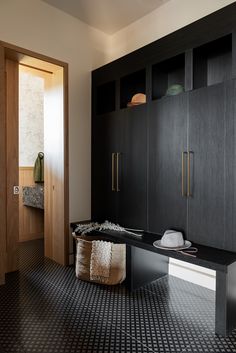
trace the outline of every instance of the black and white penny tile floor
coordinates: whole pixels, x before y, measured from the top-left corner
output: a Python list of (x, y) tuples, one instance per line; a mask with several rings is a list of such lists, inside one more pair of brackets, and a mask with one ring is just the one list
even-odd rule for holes
[(77, 352), (86, 353), (135, 353), (229, 353), (236, 352), (236, 329), (227, 339), (214, 334), (214, 309), (215, 301), (214, 292), (204, 288), (170, 276), (161, 279), (131, 294), (124, 286), (103, 286), (80, 281), (75, 278), (74, 269), (70, 267), (65, 268), (43, 257), (43, 241), (34, 241), (21, 244), (20, 255), (20, 272), (8, 274), (6, 278), (6, 285), (0, 287), (0, 353), (17, 352), (26, 353), (73, 353)]

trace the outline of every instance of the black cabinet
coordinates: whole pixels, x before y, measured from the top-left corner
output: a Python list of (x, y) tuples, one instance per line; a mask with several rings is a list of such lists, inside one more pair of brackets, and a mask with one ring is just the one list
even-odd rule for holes
[(224, 177), (225, 199), (224, 203), (225, 207), (224, 218), (225, 218), (224, 223), (225, 224), (224, 231), (224, 242), (222, 248), (228, 250), (236, 252), (236, 184), (236, 98), (236, 81), (234, 80), (232, 81), (228, 81), (225, 85), (225, 115), (228, 119), (225, 119), (225, 123), (224, 142), (225, 148), (224, 152), (225, 160)]
[(151, 103), (149, 110), (149, 139), (148, 216), (148, 231), (156, 233), (161, 233), (170, 228), (183, 230), (188, 239), (201, 244), (231, 251), (236, 251), (235, 229), (236, 225), (235, 215), (236, 209), (236, 161), (235, 150), (236, 142), (235, 131), (236, 117), (235, 113), (236, 82), (232, 80), (224, 83), (201, 88), (172, 97), (166, 97)]
[(225, 192), (224, 188), (225, 166), (225, 142), (226, 122), (229, 117), (225, 112), (225, 84), (219, 84), (213, 86), (196, 90), (189, 93), (189, 148), (190, 154), (189, 158), (190, 170), (189, 180), (190, 194), (188, 201), (189, 212), (188, 213), (188, 238), (199, 243), (220, 248), (224, 246), (225, 239), (224, 230), (225, 222), (224, 218), (225, 214)]
[(93, 122), (92, 169), (92, 218), (99, 221), (103, 221), (106, 219), (113, 222), (117, 222), (122, 226), (146, 229), (146, 187), (147, 183), (146, 178), (147, 170), (146, 166), (147, 160), (147, 146), (146, 137), (147, 133), (146, 124), (146, 105), (132, 108), (96, 117)]
[(147, 121), (146, 104), (123, 110), (122, 112), (123, 118), (123, 122), (122, 145), (120, 150), (121, 178), (119, 197), (119, 222), (127, 227), (136, 228), (147, 229), (146, 219), (147, 209)]
[[(236, 121), (235, 117), (236, 91), (235, 77), (236, 47), (235, 17), (236, 3), (149, 45), (98, 69), (93, 72), (92, 143), (92, 219), (100, 221), (107, 219), (127, 227), (141, 228), (156, 233), (162, 233), (169, 228), (178, 229), (184, 232), (187, 238), (198, 243), (222, 249), (236, 251), (236, 216)], [(136, 93), (146, 94), (146, 104), (128, 108), (126, 107)]]
[(163, 98), (152, 102), (149, 112), (149, 168), (148, 191), (148, 217), (149, 231), (156, 233), (162, 233), (167, 229), (179, 229), (186, 232), (187, 228), (187, 210), (186, 187), (186, 170), (182, 164), (185, 165), (187, 146), (187, 119), (188, 93), (184, 93), (177, 96)]
[(188, 199), (188, 238), (199, 243), (231, 251), (236, 251), (235, 224), (236, 199), (235, 196), (236, 176), (235, 137), (235, 107), (236, 85), (235, 81), (229, 81), (222, 84), (220, 84), (190, 92), (189, 97), (189, 148), (191, 152), (190, 157), (190, 196)]
[(114, 185), (115, 179), (115, 153), (121, 150), (121, 140), (123, 125), (123, 118), (116, 112), (104, 115), (97, 116), (93, 121), (92, 134), (92, 213), (93, 219), (102, 222), (107, 219), (113, 222), (117, 222), (118, 196), (114, 190), (117, 185)]

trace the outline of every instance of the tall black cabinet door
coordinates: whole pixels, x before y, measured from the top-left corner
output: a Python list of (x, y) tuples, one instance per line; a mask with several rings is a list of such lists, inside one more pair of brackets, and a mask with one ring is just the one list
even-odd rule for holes
[(147, 201), (147, 122), (146, 105), (141, 105), (139, 106), (123, 110), (122, 113), (123, 122), (122, 145), (120, 159), (120, 181), (119, 204), (119, 222), (121, 225), (126, 227), (146, 229)]
[(184, 93), (177, 96), (167, 97), (152, 102), (150, 109), (149, 116), (149, 164), (148, 217), (149, 231), (158, 233), (162, 233), (167, 229), (178, 229), (186, 232), (187, 208), (187, 197), (181, 194), (186, 192), (186, 183), (183, 184), (184, 188), (182, 191), (182, 176), (186, 182), (186, 154), (184, 154), (184, 170), (182, 170), (182, 153), (187, 151), (187, 113), (188, 93)]
[(92, 219), (101, 222), (108, 220), (113, 222), (117, 222), (118, 202), (118, 193), (112, 190), (112, 153), (115, 153), (120, 150), (120, 143), (122, 127), (122, 120), (118, 113), (113, 112), (108, 114), (94, 117), (92, 125)]
[(225, 85), (225, 117), (226, 129), (224, 137), (225, 145), (225, 212), (225, 227), (224, 248), (227, 250), (236, 252), (236, 80), (231, 80), (233, 81), (228, 81)]
[(190, 191), (191, 195), (188, 199), (188, 238), (198, 243), (214, 247), (223, 248), (225, 240), (224, 226), (225, 204), (225, 193), (224, 189), (225, 177), (225, 143), (226, 121), (227, 117), (225, 113), (225, 84), (221, 84), (203, 88), (190, 92), (189, 99), (189, 150), (191, 151), (190, 158)]

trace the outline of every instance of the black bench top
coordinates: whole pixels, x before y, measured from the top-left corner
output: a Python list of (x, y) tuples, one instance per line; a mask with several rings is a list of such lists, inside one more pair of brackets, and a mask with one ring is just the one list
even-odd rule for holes
[[(87, 235), (103, 235), (107, 239), (115, 242), (124, 243), (134, 246), (163, 255), (210, 269), (222, 271), (227, 272), (227, 267), (236, 261), (236, 253), (231, 252), (197, 244), (192, 242), (192, 246), (197, 247), (198, 251), (195, 257), (185, 255), (176, 251), (164, 250), (157, 248), (153, 246), (153, 242), (157, 240), (161, 239), (162, 235), (147, 232), (141, 233), (143, 237), (136, 237), (123, 232), (111, 231), (109, 230), (104, 231), (93, 231)], [(81, 223), (83, 222), (72, 222), (71, 225), (72, 229), (75, 230), (77, 224)]]

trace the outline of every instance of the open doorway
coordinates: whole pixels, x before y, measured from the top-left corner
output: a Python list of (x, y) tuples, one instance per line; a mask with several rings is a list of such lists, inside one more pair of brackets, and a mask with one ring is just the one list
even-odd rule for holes
[(45, 192), (44, 187), (44, 120), (45, 115), (44, 112), (45, 106), (44, 102), (45, 90), (45, 76), (51, 74), (19, 64), (19, 69), (19, 241), (21, 242), (44, 238), (44, 196)]
[[(0, 240), (1, 250), (0, 275), (1, 283), (4, 282), (4, 273), (18, 270), (18, 249), (19, 241), (25, 241), (44, 237), (44, 255), (65, 266), (68, 262), (69, 209), (68, 189), (68, 65), (64, 63), (27, 50), (16, 47), (6, 43), (0, 42), (0, 75), (1, 81), (0, 100), (2, 104), (0, 111), (0, 124), (3, 128), (0, 133), (1, 141), (0, 161), (2, 181), (0, 207), (1, 211)], [(35, 171), (36, 158), (42, 162), (41, 170)], [(42, 176), (38, 179), (37, 172)]]
[(65, 245), (63, 228), (64, 224), (64, 171), (65, 167), (64, 160), (64, 75), (63, 68), (57, 65), (36, 59), (29, 56), (25, 56), (19, 62), (18, 73), (19, 77), (18, 81), (19, 107), (18, 114), (19, 136), (19, 184), (20, 188), (19, 201), (19, 240), (24, 241), (41, 238), (44, 238), (44, 251), (45, 255), (59, 263), (64, 263), (64, 249)]

